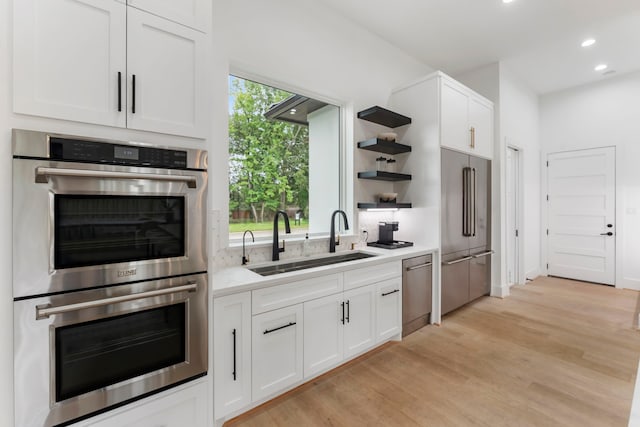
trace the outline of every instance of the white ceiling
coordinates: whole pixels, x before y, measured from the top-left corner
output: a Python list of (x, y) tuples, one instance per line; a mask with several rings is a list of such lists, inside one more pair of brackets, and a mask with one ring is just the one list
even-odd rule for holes
[[(427, 65), (453, 75), (469, 71), (494, 62), (502, 61), (539, 93), (547, 93), (640, 69), (640, 0), (515, 0), (508, 4), (496, 0), (319, 0), (353, 21), (398, 47)], [(604, 75), (593, 70), (598, 63), (607, 63), (615, 73)], [(588, 48), (581, 48), (580, 43), (587, 37), (594, 37), (598, 43)]]

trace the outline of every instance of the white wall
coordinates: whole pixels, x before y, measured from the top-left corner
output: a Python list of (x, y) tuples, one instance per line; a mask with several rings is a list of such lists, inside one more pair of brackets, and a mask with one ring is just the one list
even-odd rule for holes
[[(378, 131), (375, 125), (356, 119), (356, 112), (374, 105), (386, 106), (392, 88), (431, 72), (430, 68), (407, 55), (392, 45), (312, 0), (273, 0), (265, 3), (246, 0), (219, 0), (214, 3), (214, 38), (218, 47), (215, 66), (216, 94), (214, 99), (218, 125), (214, 130), (213, 162), (209, 165), (216, 168), (216, 182), (226, 182), (227, 137), (226, 118), (220, 113), (227, 110), (226, 88), (221, 79), (230, 70), (247, 78), (252, 78), (338, 105), (345, 109), (347, 118), (342, 130), (346, 143), (345, 164), (350, 165), (345, 184), (349, 192), (355, 192), (352, 205), (346, 207), (349, 212), (356, 213), (355, 204), (362, 197), (369, 199), (375, 190), (370, 183), (355, 179), (353, 174), (363, 166), (360, 157), (354, 158), (354, 143), (371, 137)], [(219, 236), (215, 240), (222, 249), (228, 244), (226, 233), (228, 219), (226, 213), (228, 208), (223, 202), (211, 209), (220, 210)], [(281, 260), (290, 257), (293, 252), (281, 254)], [(218, 255), (221, 259), (227, 256), (221, 251)], [(350, 224), (353, 230), (357, 224)], [(384, 188), (378, 191), (391, 191)]]
[(543, 157), (553, 152), (608, 146), (616, 146), (616, 286), (640, 290), (640, 193), (640, 134), (637, 129), (640, 115), (640, 73), (636, 72), (625, 75), (609, 78), (601, 82), (541, 96), (540, 104), (541, 137)]
[(523, 274), (528, 278), (533, 278), (541, 274), (540, 241), (541, 232), (540, 215), (540, 158), (541, 154), (539, 134), (539, 114), (538, 95), (525, 85), (520, 79), (501, 63), (500, 68), (500, 146), (502, 159), (506, 159), (506, 149), (507, 145), (520, 149), (521, 175), (523, 179), (521, 208), (522, 222), (520, 226), (521, 236), (521, 264), (525, 269), (521, 272), (520, 283), (523, 283)]

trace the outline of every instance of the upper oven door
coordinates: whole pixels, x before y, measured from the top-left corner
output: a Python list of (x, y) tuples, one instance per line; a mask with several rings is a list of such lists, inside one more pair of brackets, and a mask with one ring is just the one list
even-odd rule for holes
[(206, 271), (206, 195), (207, 175), (205, 171), (193, 170), (161, 169), (26, 159), (13, 159), (14, 173), (13, 213), (14, 217), (13, 254), (14, 298), (20, 297)]

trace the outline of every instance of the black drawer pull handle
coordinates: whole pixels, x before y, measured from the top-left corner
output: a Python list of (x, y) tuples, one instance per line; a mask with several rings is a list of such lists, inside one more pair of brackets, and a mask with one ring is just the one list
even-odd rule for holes
[(236, 372), (236, 329), (234, 328), (232, 332), (233, 336), (233, 373), (232, 371), (233, 376), (233, 380), (236, 381), (237, 377)]
[(399, 289), (395, 289), (395, 290), (389, 292), (383, 293), (382, 294), (383, 297), (386, 296), (399, 292)]
[(342, 316), (341, 321), (344, 326), (345, 322), (345, 304), (344, 300), (341, 304), (342, 312)]
[(296, 325), (296, 322), (290, 322), (289, 324), (285, 325), (269, 330), (268, 329), (264, 331), (264, 334), (266, 334), (274, 332), (288, 327)]

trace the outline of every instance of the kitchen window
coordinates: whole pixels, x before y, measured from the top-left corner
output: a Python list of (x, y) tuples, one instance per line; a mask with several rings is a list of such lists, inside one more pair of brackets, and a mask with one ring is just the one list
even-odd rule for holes
[(229, 230), (230, 240), (239, 240), (245, 230), (252, 230), (257, 239), (271, 237), (275, 212), (281, 209), (288, 214), (293, 234), (324, 234), (329, 232), (331, 212), (341, 208), (342, 193), (341, 152), (341, 116), (339, 107), (323, 101), (231, 75), (229, 79), (229, 201), (230, 205)]

